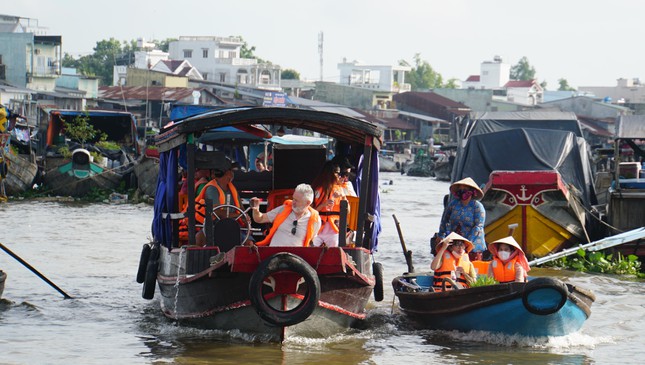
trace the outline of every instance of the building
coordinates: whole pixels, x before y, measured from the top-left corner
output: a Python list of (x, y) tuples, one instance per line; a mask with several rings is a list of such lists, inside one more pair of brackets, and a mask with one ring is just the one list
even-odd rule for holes
[(176, 41), (170, 42), (169, 47), (170, 60), (187, 60), (199, 71), (204, 80), (217, 82), (232, 85), (238, 85), (272, 91), (281, 91), (280, 82), (281, 66), (265, 63), (258, 63), (258, 59), (241, 58), (241, 48), (244, 43), (239, 37), (189, 36), (182, 36)]
[(61, 75), (62, 43), (62, 36), (46, 35), (46, 28), (40, 27), (37, 20), (28, 18), (6, 15), (0, 15), (0, 82), (5, 82), (13, 86), (26, 88), (41, 91), (54, 91), (56, 79)]
[(580, 86), (578, 90), (590, 93), (608, 102), (619, 104), (645, 104), (645, 87), (638, 78), (629, 79), (619, 78), (616, 86)]
[(410, 91), (411, 85), (405, 83), (405, 72), (411, 71), (411, 67), (405, 66), (377, 65), (368, 65), (362, 64), (358, 61), (347, 62), (345, 58), (343, 62), (338, 64), (338, 68), (340, 72), (339, 84), (356, 87), (381, 91), (395, 93)]
[(467, 89), (487, 89), (494, 90), (503, 88), (506, 83), (510, 81), (510, 74), (511, 66), (503, 61), (500, 56), (495, 56), (493, 61), (484, 61), (481, 63), (479, 75), (472, 75), (462, 82), (462, 88)]
[(543, 89), (537, 81), (534, 79), (532, 80), (510, 80), (503, 86), (506, 91), (506, 100), (509, 102), (530, 106), (534, 106), (543, 102)]

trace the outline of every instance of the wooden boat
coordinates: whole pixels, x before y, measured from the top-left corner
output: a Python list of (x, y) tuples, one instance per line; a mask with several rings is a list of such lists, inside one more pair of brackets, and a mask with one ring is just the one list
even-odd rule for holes
[[(614, 143), (615, 168), (612, 174), (612, 180), (608, 193), (607, 215), (608, 221), (612, 228), (613, 233), (625, 231), (645, 226), (645, 185), (645, 169), (639, 162), (631, 161), (626, 161), (628, 152), (636, 161), (640, 158), (645, 158), (645, 148), (637, 143), (645, 138), (645, 117), (638, 115), (632, 116), (622, 116), (618, 118)], [(645, 257), (645, 242), (641, 240), (624, 244), (616, 248), (624, 254), (634, 254), (641, 257)]]
[(30, 128), (26, 123), (18, 122), (10, 133), (6, 133), (0, 134), (0, 163), (5, 163), (8, 167), (5, 176), (0, 178), (4, 186), (5, 194), (10, 195), (15, 194), (19, 194), (31, 188), (38, 174), (38, 167), (36, 163), (35, 155), (31, 148), (30, 133)]
[[(65, 195), (77, 197), (83, 196), (93, 189), (114, 190), (123, 182), (128, 187), (134, 186), (136, 182), (136, 177), (133, 172), (135, 161), (140, 157), (140, 147), (138, 143), (135, 118), (131, 113), (95, 110), (89, 111), (57, 110), (50, 110), (48, 123), (45, 130), (41, 132), (45, 141), (45, 147), (42, 152), (44, 164), (43, 168), (44, 174), (43, 179), (48, 191), (57, 195)], [(66, 136), (65, 123), (71, 123), (77, 119), (92, 127), (94, 131), (86, 141), (70, 141)], [(108, 149), (100, 146), (99, 141), (100, 134), (104, 136), (106, 140), (114, 143), (119, 149)], [(71, 153), (71, 158), (66, 156), (61, 150), (65, 150)]]
[(507, 236), (509, 224), (519, 224), (513, 235), (528, 257), (540, 257), (575, 245), (587, 243), (602, 236), (600, 218), (591, 212), (597, 203), (588, 147), (582, 135), (575, 115), (557, 113), (553, 115), (546, 113), (529, 114), (513, 113), (508, 117), (504, 112), (499, 119), (490, 112), (472, 126), (465, 147), (460, 148), (452, 178), (454, 182), (470, 176), (483, 188), (485, 194), (481, 201), (486, 210), (485, 234), (488, 242)]
[[(137, 281), (143, 284), (143, 298), (152, 299), (158, 284), (163, 315), (180, 322), (205, 328), (240, 331), (261, 340), (281, 341), (290, 336), (324, 337), (343, 331), (360, 324), (366, 316), (366, 307), (373, 291), (376, 300), (383, 300), (382, 269), (380, 263), (373, 263), (372, 254), (376, 248), (380, 219), (371, 220), (367, 217), (378, 217), (378, 171), (375, 167), (382, 130), (372, 123), (332, 113), (286, 108), (245, 107), (211, 111), (176, 121), (160, 131), (157, 142), (160, 154), (160, 169), (153, 222), (153, 242), (144, 245), (140, 259)], [(280, 127), (316, 132), (335, 139), (335, 146), (348, 148), (356, 153), (349, 156), (354, 163), (361, 159), (357, 174), (361, 179), (359, 199), (353, 200), (351, 212), (341, 211), (340, 228), (343, 233), (348, 226), (356, 232), (355, 243), (348, 243), (341, 233), (338, 247), (320, 247), (240, 246), (239, 224), (223, 224), (231, 219), (223, 219), (213, 223), (210, 215), (205, 216), (206, 246), (196, 246), (193, 236), (189, 234), (188, 244), (179, 244), (176, 219), (184, 216), (179, 210), (178, 195), (178, 161), (186, 157), (187, 181), (193, 181), (195, 168), (213, 168), (226, 156), (240, 163), (242, 170), (236, 171), (234, 183), (243, 200), (256, 196), (264, 199), (263, 212), (279, 204), (299, 182), (310, 183), (326, 160), (327, 152), (324, 145), (273, 145), (273, 171), (244, 171), (244, 167), (250, 165), (247, 146), (270, 140), (272, 136), (267, 130), (276, 130)], [(243, 230), (258, 240), (264, 238), (264, 230), (251, 222), (245, 211), (239, 211), (245, 222)], [(194, 228), (194, 206), (188, 203), (189, 231)], [(194, 195), (194, 187), (188, 183), (188, 202)], [(346, 150), (337, 149), (336, 155)], [(255, 126), (261, 123), (265, 129)], [(224, 129), (233, 126), (234, 130)]]
[(552, 277), (529, 278), (528, 283), (508, 283), (445, 291), (432, 291), (432, 274), (407, 274), (395, 278), (392, 282), (395, 295), (399, 301), (399, 307), (416, 328), (468, 331), (484, 331), (512, 335), (533, 336), (564, 336), (579, 330), (591, 314), (591, 306), (595, 299), (594, 293)]

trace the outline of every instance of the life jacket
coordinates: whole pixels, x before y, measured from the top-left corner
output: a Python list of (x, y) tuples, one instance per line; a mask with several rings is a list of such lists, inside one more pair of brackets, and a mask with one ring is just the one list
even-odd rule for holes
[(514, 257), (506, 262), (505, 265), (499, 258), (494, 258), (491, 264), (493, 273), (493, 277), (500, 283), (505, 283), (514, 282), (516, 275), (515, 264), (517, 261), (517, 257)]
[(472, 260), (471, 262), (475, 268), (476, 271), (478, 275), (487, 275), (489, 266), (490, 266), (490, 261), (476, 260)]
[[(284, 207), (283, 211), (276, 215), (271, 228), (265, 239), (259, 242), (255, 243), (257, 247), (258, 246), (268, 246), (270, 243), (278, 228), (286, 219), (292, 211), (292, 200), (286, 200), (283, 205)], [(303, 242), (303, 247), (307, 247), (313, 238), (315, 233), (314, 230), (314, 226), (317, 220), (319, 215), (317, 211), (310, 206), (307, 207), (310, 214), (310, 217), (308, 221), (306, 233)]]
[[(457, 260), (455, 258), (447, 249), (443, 255), (442, 264), (438, 269), (434, 271), (434, 280), (433, 287), (440, 289), (443, 287), (443, 278), (451, 278), (452, 271), (454, 271), (456, 267), (461, 266), (464, 270), (464, 272), (469, 272), (470, 261), (465, 253)], [(464, 287), (468, 287), (468, 283), (464, 276), (460, 275), (455, 281), (462, 284)], [(452, 286), (448, 280), (445, 284), (445, 288), (452, 288)]]
[[(203, 225), (205, 218), (205, 198), (206, 192), (209, 186), (213, 186), (218, 190), (219, 196), (219, 205), (223, 205), (226, 204), (226, 195), (219, 185), (218, 185), (216, 180), (210, 180), (203, 188), (195, 200), (195, 219), (196, 223), (195, 232), (201, 231), (201, 227), (197, 227), (197, 225)], [(187, 217), (180, 220), (179, 225), (179, 239), (182, 241), (188, 241), (188, 219)], [(229, 182), (228, 188), (233, 199), (235, 206), (241, 207), (237, 191), (233, 184)]]
[[(340, 202), (345, 197), (341, 196), (334, 199), (334, 204), (331, 210), (319, 212), (321, 220), (321, 226), (319, 232), (323, 230), (325, 222), (329, 222), (333, 230), (337, 233), (339, 233), (339, 229), (337, 225), (340, 218)], [(329, 195), (323, 197), (323, 189), (321, 188), (315, 189), (318, 193), (319, 197), (315, 203), (316, 206), (325, 200), (330, 199), (334, 191), (344, 191), (342, 185), (335, 184), (331, 191)]]

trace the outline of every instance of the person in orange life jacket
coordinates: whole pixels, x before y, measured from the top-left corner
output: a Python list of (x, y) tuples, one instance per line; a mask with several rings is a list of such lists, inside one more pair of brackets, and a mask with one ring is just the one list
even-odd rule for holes
[(352, 171), (356, 167), (351, 163), (347, 157), (335, 156), (331, 161), (339, 165), (340, 171), (340, 175), (339, 184), (342, 186), (345, 196), (350, 196), (357, 197), (357, 195), (350, 179), (354, 177)]
[(299, 184), (295, 189), (293, 195), (293, 200), (288, 200), (282, 205), (266, 213), (260, 213), (259, 208), (260, 200), (254, 196), (250, 201), (254, 221), (258, 223), (274, 223), (265, 239), (255, 244), (259, 246), (287, 246), (296, 247), (309, 246), (321, 227), (321, 221), (318, 212), (310, 206), (314, 195), (313, 190), (309, 184)]
[(512, 236), (508, 236), (495, 241), (489, 244), (488, 248), (494, 259), (489, 263), (488, 275), (501, 283), (512, 282), (526, 282), (528, 274), (530, 270), (525, 254), (519, 245)]
[[(232, 183), (234, 176), (234, 170), (239, 169), (239, 163), (230, 161), (227, 157), (227, 162), (225, 167), (220, 169), (214, 169), (213, 174), (214, 178), (206, 184), (196, 199), (196, 206), (200, 205), (200, 209), (196, 213), (196, 218), (197, 224), (203, 224), (205, 219), (203, 215), (206, 200), (211, 199), (214, 207), (221, 205), (233, 205), (243, 210), (237, 191)], [(241, 214), (237, 211), (233, 211), (226, 208), (222, 208), (214, 213), (220, 218), (236, 217)], [(196, 245), (205, 245), (205, 236), (202, 229), (196, 235)]]
[[(201, 191), (212, 178), (211, 175), (211, 171), (207, 169), (196, 169), (194, 176), (195, 182), (194, 180), (195, 195), (198, 196), (201, 192)], [(185, 176), (182, 181), (182, 185), (179, 194), (187, 195), (187, 185), (185, 181)], [(185, 207), (182, 208), (185, 210)]]
[[(431, 268), (434, 272), (434, 282), (433, 286), (436, 288), (441, 288), (443, 284), (443, 279), (449, 277), (463, 286), (468, 287), (475, 279), (477, 274), (473, 265), (470, 261), (467, 254), (473, 248), (473, 244), (468, 240), (459, 234), (452, 232), (444, 239), (440, 243), (435, 256), (431, 264)], [(453, 286), (446, 282), (446, 288)]]
[(339, 234), (338, 222), (340, 219), (340, 201), (346, 198), (340, 183), (340, 175), (341, 171), (339, 165), (332, 161), (327, 161), (323, 167), (322, 172), (316, 178), (313, 183), (314, 195), (314, 207), (321, 215), (322, 226), (314, 240), (313, 245), (317, 247), (323, 245), (330, 247), (334, 247), (338, 246)]

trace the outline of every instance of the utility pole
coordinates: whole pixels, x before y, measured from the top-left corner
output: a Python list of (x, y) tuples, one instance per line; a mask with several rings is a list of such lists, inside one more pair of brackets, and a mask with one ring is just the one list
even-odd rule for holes
[(318, 36), (318, 47), (320, 67), (320, 79), (319, 81), (323, 82), (323, 32), (321, 31)]

